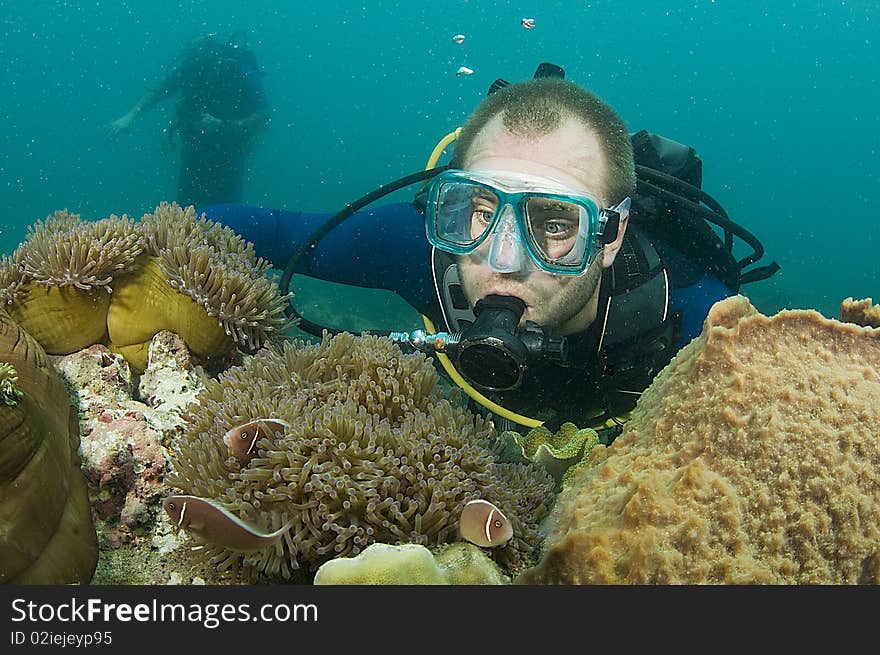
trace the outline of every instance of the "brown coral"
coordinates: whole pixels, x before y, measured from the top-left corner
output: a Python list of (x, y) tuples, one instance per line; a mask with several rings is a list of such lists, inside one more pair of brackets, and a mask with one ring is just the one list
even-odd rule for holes
[[(344, 333), (316, 344), (286, 343), (278, 349), (264, 349), (243, 366), (228, 371), (210, 383), (190, 410), (192, 426), (179, 442), (171, 483), (187, 494), (218, 500), (244, 519), (273, 530), (294, 517), (294, 526), (275, 547), (245, 556), (216, 546), (207, 549), (221, 568), (243, 563), (254, 570), (286, 577), (300, 566), (312, 571), (331, 558), (355, 555), (374, 542), (432, 544), (456, 541), (458, 517), (464, 504), (475, 497), (488, 498), (502, 509), (514, 525), (515, 538), (490, 554), (510, 570), (522, 568), (539, 539), (536, 523), (540, 506), (552, 496), (553, 479), (530, 465), (496, 464), (489, 449), (493, 426), (442, 395), (435, 369), (422, 354), (405, 355), (389, 339)], [(258, 454), (243, 468), (223, 442), (223, 435), (231, 428), (258, 417), (275, 417), (291, 425), (284, 432), (257, 440)]]
[(854, 323), (863, 326), (876, 328), (880, 327), (880, 306), (874, 305), (871, 297), (856, 301), (851, 296), (842, 301), (839, 312), (839, 319), (844, 322)]
[(542, 562), (516, 579), (522, 583), (880, 583), (880, 331), (832, 321), (813, 311), (784, 311), (770, 318), (758, 314), (743, 296), (716, 303), (706, 320), (702, 335), (681, 351), (642, 396), (630, 423), (611, 447), (594, 449), (594, 462), (580, 471), (554, 507)]

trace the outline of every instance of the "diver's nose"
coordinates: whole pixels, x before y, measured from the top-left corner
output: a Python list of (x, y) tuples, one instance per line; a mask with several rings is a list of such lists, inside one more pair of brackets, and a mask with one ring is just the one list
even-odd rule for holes
[(499, 273), (513, 273), (521, 271), (524, 263), (524, 247), (518, 233), (513, 209), (511, 205), (506, 205), (502, 210), (502, 214), (499, 218), (496, 226), (489, 238), (491, 241), (488, 260), (489, 265), (492, 270)]

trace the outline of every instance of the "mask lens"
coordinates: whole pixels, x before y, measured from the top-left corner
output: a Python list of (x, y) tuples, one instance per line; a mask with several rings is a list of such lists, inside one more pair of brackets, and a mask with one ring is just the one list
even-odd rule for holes
[(581, 263), (586, 249), (586, 235), (589, 234), (588, 215), (586, 211), (581, 205), (550, 196), (529, 197), (525, 204), (526, 221), (532, 246), (540, 257), (548, 263), (576, 265)]
[(460, 249), (466, 249), (475, 244), (485, 235), (491, 224), (499, 203), (498, 195), (492, 190), (482, 186), (463, 182), (446, 182), (441, 184), (437, 193), (434, 226), (437, 238), (442, 242)]

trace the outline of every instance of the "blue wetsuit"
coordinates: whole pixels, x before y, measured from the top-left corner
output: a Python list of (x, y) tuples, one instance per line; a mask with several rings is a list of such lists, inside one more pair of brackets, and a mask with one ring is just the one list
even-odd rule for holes
[[(301, 273), (332, 282), (394, 291), (417, 310), (423, 311), (433, 302), (434, 294), (430, 264), (430, 245), (426, 238), (424, 218), (411, 203), (395, 203), (357, 212), (326, 235), (318, 244)], [(245, 239), (253, 243), (257, 255), (271, 262), (277, 268), (284, 269), (299, 245), (331, 217), (332, 213), (308, 213), (238, 204), (222, 204), (199, 208), (212, 220), (228, 226)], [(681, 312), (680, 348), (699, 334), (711, 304), (735, 293), (715, 277), (697, 272), (685, 256), (667, 244), (653, 242), (666, 265), (670, 276), (671, 296), (670, 313)]]

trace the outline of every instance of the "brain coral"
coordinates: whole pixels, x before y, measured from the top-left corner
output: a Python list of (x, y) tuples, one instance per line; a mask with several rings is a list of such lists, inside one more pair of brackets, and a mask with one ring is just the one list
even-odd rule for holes
[(756, 312), (744, 297), (736, 296), (715, 304), (705, 322), (703, 333), (675, 357), (641, 398), (632, 419), (612, 446), (593, 450), (594, 459), (560, 495), (549, 521), (549, 531), (540, 563), (516, 578), (518, 583), (879, 583), (880, 575), (880, 330), (845, 324), (806, 310), (783, 311), (769, 318)]
[[(530, 464), (497, 464), (490, 450), (495, 433), (491, 424), (443, 395), (434, 366), (421, 354), (405, 354), (388, 338), (342, 334), (308, 345), (297, 340), (262, 350), (242, 366), (227, 370), (209, 384), (189, 410), (190, 427), (178, 445), (171, 482), (186, 494), (218, 500), (242, 519), (274, 530), (292, 518), (295, 524), (274, 547), (246, 555), (211, 544), (205, 551), (220, 568), (241, 564), (255, 572), (286, 577), (300, 567), (313, 571), (331, 558), (356, 555), (374, 542), (432, 545), (458, 540), (458, 518), (465, 502), (484, 497), (499, 506), (514, 525), (514, 539), (489, 554), (510, 572), (522, 569), (539, 541), (537, 522), (553, 493), (554, 479)], [(277, 418), (291, 426), (257, 441), (258, 454), (243, 465), (230, 452), (222, 438), (228, 430), (256, 418)]]

